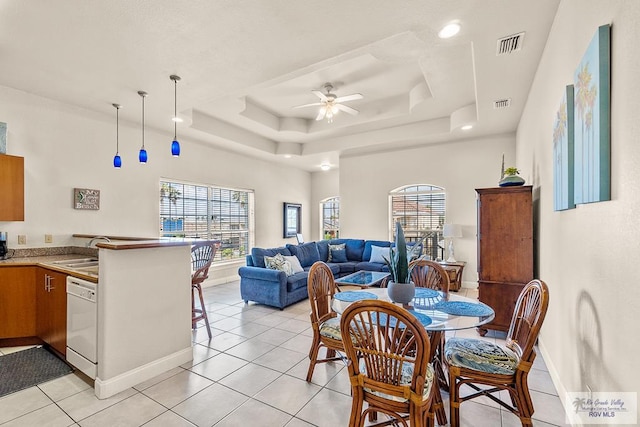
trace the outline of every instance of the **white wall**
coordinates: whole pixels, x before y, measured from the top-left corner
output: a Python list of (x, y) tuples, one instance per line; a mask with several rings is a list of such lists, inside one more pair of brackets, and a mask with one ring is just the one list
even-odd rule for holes
[[(546, 281), (550, 289), (550, 306), (540, 339), (540, 345), (562, 399), (565, 391), (587, 391), (587, 385), (594, 391), (639, 391), (640, 370), (634, 367), (635, 357), (640, 349), (637, 338), (639, 334), (638, 305), (640, 298), (636, 264), (640, 255), (640, 228), (637, 215), (640, 210), (640, 119), (640, 81), (638, 77), (640, 62), (638, 43), (640, 39), (640, 1), (562, 0), (517, 132), (517, 165), (528, 173), (538, 197), (538, 252), (540, 278)], [(573, 83), (573, 74), (598, 26), (612, 24), (611, 141), (612, 201), (580, 205), (575, 209), (559, 212), (553, 212), (552, 132), (554, 119), (565, 85)]]
[(462, 224), (463, 237), (455, 240), (455, 259), (468, 262), (462, 277), (466, 286), (477, 286), (476, 213), (476, 188), (495, 187), (500, 179), (502, 156), (504, 152), (506, 166), (511, 165), (515, 157), (515, 135), (509, 134), (462, 141), (453, 143), (428, 145), (418, 148), (352, 157), (340, 158), (341, 237), (388, 240), (390, 236), (389, 207), (388, 195), (391, 190), (408, 184), (430, 184), (446, 188), (447, 222)]
[[(112, 115), (97, 113), (5, 87), (0, 87), (0, 121), (8, 123), (7, 154), (25, 157), (25, 222), (0, 222), (0, 230), (9, 232), (9, 248), (45, 247), (44, 234), (54, 234), (54, 243), (50, 246), (65, 246), (75, 242), (70, 237), (72, 233), (154, 237), (159, 235), (159, 181), (161, 177), (192, 182), (255, 190), (256, 246), (277, 246), (289, 241), (282, 238), (283, 201), (309, 205), (310, 173), (209, 147), (196, 141), (181, 139), (182, 153), (178, 159), (170, 156), (171, 127), (165, 133), (146, 128), (145, 145), (150, 157), (147, 165), (141, 165), (136, 161), (141, 142), (141, 124), (120, 121), (120, 151), (123, 161), (122, 170), (113, 169), (112, 162), (115, 151), (115, 109)], [(72, 192), (75, 187), (101, 190), (100, 211), (85, 211), (72, 209)], [(27, 246), (17, 246), (17, 234), (27, 235)], [(310, 222), (309, 209), (303, 209), (303, 222), (307, 227)]]

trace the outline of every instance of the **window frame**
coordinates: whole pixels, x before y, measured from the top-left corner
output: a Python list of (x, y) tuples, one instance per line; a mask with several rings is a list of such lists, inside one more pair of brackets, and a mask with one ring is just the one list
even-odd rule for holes
[[(214, 258), (215, 264), (243, 261), (254, 243), (255, 235), (254, 201), (256, 196), (252, 189), (242, 189), (218, 186), (213, 184), (206, 184), (182, 181), (168, 178), (159, 178), (159, 216), (158, 231), (160, 236), (165, 238), (176, 237), (218, 240), (222, 240), (222, 246)], [(176, 221), (173, 225), (181, 229), (166, 230), (166, 218)], [(176, 188), (178, 194), (168, 195), (169, 188)], [(177, 205), (175, 215), (171, 210), (171, 204)], [(228, 227), (222, 226), (226, 217)], [(239, 194), (237, 200), (233, 200), (235, 193)], [(205, 211), (201, 213), (203, 206), (207, 206)]]
[[(339, 238), (340, 234), (340, 196), (333, 196), (324, 199), (320, 201), (319, 207), (320, 215), (319, 213), (320, 223), (320, 240), (327, 240), (327, 235), (326, 231), (329, 231), (330, 239)], [(337, 205), (337, 217), (333, 221), (337, 226), (332, 229), (325, 227), (325, 212), (326, 210), (325, 205), (330, 203)], [(334, 233), (330, 234), (332, 230)]]
[[(410, 184), (401, 186), (394, 189), (389, 192), (388, 204), (389, 210), (389, 237), (390, 241), (395, 241), (395, 225), (396, 219), (399, 215), (394, 216), (394, 196), (415, 196), (418, 200), (420, 196), (427, 196), (431, 197), (440, 195), (441, 200), (435, 206), (440, 212), (421, 215), (419, 211), (420, 200), (415, 201), (416, 209), (410, 212), (410, 215), (403, 215), (405, 221), (401, 221), (407, 242), (412, 242), (425, 240), (423, 246), (423, 254), (428, 256), (432, 259), (444, 259), (444, 247), (440, 245), (444, 240), (442, 235), (443, 231), (443, 226), (446, 221), (446, 192), (445, 188), (432, 184), (424, 184)], [(434, 225), (434, 217), (437, 225), (428, 228), (420, 229), (421, 216), (428, 217), (424, 223)], [(416, 226), (411, 228), (406, 227), (406, 218), (408, 217), (415, 217)], [(427, 187), (430, 189), (419, 189), (422, 187)], [(416, 190), (411, 191), (412, 187)], [(429, 206), (433, 208), (433, 204)]]

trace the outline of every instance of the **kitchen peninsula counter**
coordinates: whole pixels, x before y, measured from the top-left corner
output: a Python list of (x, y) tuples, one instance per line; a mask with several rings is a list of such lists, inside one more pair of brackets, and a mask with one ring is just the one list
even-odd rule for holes
[(192, 360), (191, 325), (191, 265), (190, 260), (191, 240), (146, 239), (142, 240), (118, 240), (95, 242), (99, 252), (98, 327), (98, 374), (95, 380), (95, 394), (99, 399), (107, 398), (124, 390)]

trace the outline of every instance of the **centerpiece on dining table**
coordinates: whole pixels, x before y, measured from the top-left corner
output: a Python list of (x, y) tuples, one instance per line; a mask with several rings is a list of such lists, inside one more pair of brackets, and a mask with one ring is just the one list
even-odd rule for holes
[(401, 223), (396, 221), (395, 246), (389, 249), (389, 258), (383, 257), (389, 269), (391, 277), (387, 284), (387, 291), (391, 300), (398, 303), (407, 304), (412, 301), (415, 295), (415, 285), (411, 280), (411, 272), (412, 268), (409, 267), (410, 262), (419, 256), (422, 248), (420, 244), (416, 242), (409, 250), (407, 247)]

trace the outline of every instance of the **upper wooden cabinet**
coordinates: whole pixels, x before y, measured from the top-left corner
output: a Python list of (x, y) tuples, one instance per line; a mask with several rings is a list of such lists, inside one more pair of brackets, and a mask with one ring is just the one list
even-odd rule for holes
[(0, 221), (24, 221), (24, 158), (15, 156), (0, 154)]

